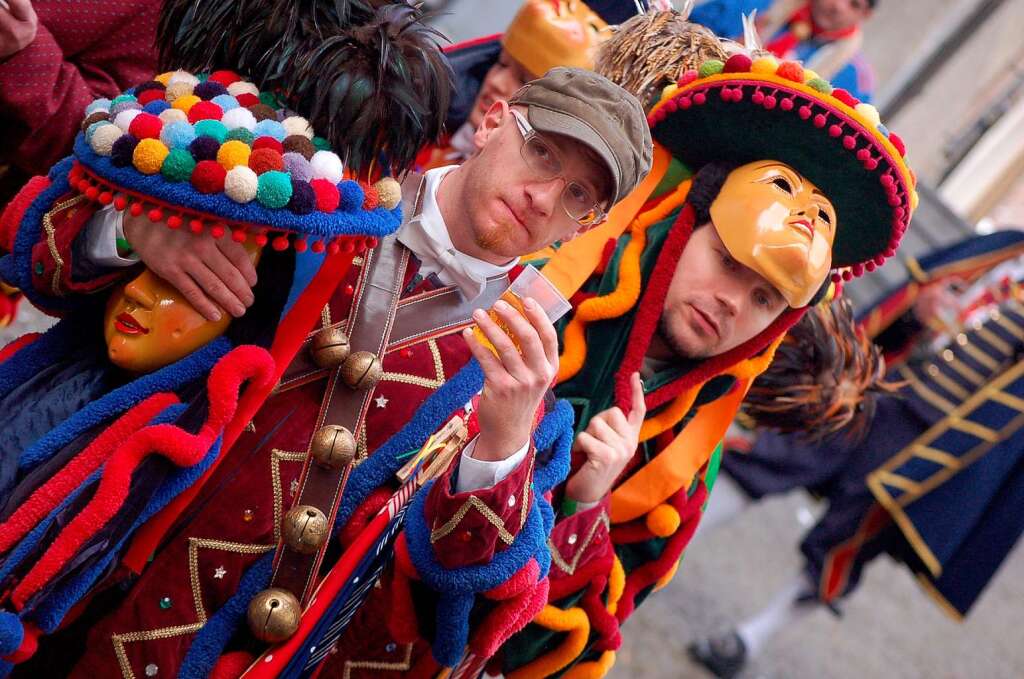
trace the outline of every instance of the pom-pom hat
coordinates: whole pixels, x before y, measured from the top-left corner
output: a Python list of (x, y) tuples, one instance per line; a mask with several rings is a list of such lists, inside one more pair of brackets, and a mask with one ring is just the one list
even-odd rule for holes
[(685, 73), (676, 85), (668, 86), (648, 117), (654, 140), (694, 171), (711, 161), (749, 162), (771, 159), (788, 164), (819, 186), (836, 208), (838, 225), (833, 251), (833, 267), (848, 279), (874, 269), (894, 254), (917, 206), (916, 180), (906, 162), (903, 142), (878, 122), (878, 112), (794, 62), (777, 63), (774, 59), (753, 59), (738, 53), (725, 62), (717, 60), (707, 61), (698, 70)]
[[(99, 98), (86, 108), (86, 117), (94, 121), (76, 139), (69, 179), (73, 190), (96, 202), (166, 223), (171, 229), (187, 225), (195, 234), (208, 230), (217, 237), (229, 232), (237, 239), (253, 236), (259, 244), (272, 242), (278, 249), (295, 243), (299, 249), (337, 250), (344, 238), (357, 238), (353, 247), (360, 249), (397, 229), (402, 218), (393, 179), (378, 181), (389, 200), (374, 204), (366, 202), (319, 200), (311, 182), (330, 183), (335, 195), (369, 194), (371, 188), (346, 177), (342, 160), (304, 118), (279, 105), (276, 98), (229, 72), (218, 72), (217, 80), (178, 71), (163, 74), (111, 101)], [(287, 130), (304, 140), (298, 146), (311, 152), (311, 161), (283, 164), (280, 151)], [(184, 116), (171, 119), (130, 108), (114, 114), (115, 107), (135, 104), (137, 96), (144, 96), (150, 106), (162, 101)], [(210, 100), (228, 96), (231, 86), (239, 95), (252, 94), (255, 102), (226, 109)], [(103, 129), (88, 130), (97, 122), (105, 122)], [(115, 117), (115, 124), (108, 124), (104, 118)], [(249, 134), (231, 134), (240, 128)]]

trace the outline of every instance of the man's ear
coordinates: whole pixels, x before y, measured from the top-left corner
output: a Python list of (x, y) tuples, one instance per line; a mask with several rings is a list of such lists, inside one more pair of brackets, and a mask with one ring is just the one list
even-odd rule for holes
[(484, 116), (480, 124), (475, 131), (473, 140), (478, 150), (483, 149), (487, 142), (491, 137), (500, 127), (503, 122), (507, 120), (510, 115), (510, 108), (507, 102), (502, 99), (493, 103)]

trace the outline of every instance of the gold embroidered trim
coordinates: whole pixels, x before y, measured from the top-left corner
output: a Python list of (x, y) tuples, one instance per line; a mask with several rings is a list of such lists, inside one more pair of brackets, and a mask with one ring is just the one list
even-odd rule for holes
[(1004, 314), (998, 314), (993, 313), (992, 319), (1006, 330), (1012, 335), (1017, 336), (1024, 332), (1024, 328), (1020, 326), (1012, 319)]
[(202, 600), (202, 596), (198, 557), (200, 548), (211, 549), (216, 549), (233, 553), (251, 555), (261, 554), (274, 549), (274, 545), (262, 545), (230, 542), (203, 538), (190, 537), (188, 551), (190, 578), (190, 582), (199, 625), (202, 626), (208, 620)]
[(329, 303), (325, 304), (321, 312), (321, 319), (323, 328), (328, 328), (332, 325), (331, 319), (331, 315)]
[(280, 468), (280, 462), (304, 462), (307, 454), (303, 452), (294, 452), (271, 449), (271, 473), (274, 502), (274, 541), (280, 541), (280, 528), (282, 519), (284, 502)]
[(53, 209), (45, 214), (42, 219), (42, 225), (46, 234), (48, 250), (55, 263), (55, 267), (51, 282), (51, 289), (56, 296), (63, 296), (60, 286), (60, 277), (65, 263), (59, 253), (55, 240), (55, 228), (52, 221), (52, 215), (77, 204), (85, 199), (84, 195), (79, 194), (72, 198), (55, 205)]
[(202, 628), (203, 623), (193, 623), (191, 624), (123, 634), (115, 634), (111, 637), (114, 647), (116, 656), (124, 679), (135, 679), (136, 675), (132, 669), (125, 650), (125, 644), (140, 641), (146, 641), (169, 638), (176, 636), (195, 633)]
[(469, 511), (474, 508), (482, 514), (490, 524), (497, 528), (499, 538), (509, 546), (514, 542), (514, 537), (507, 530), (502, 519), (476, 495), (469, 497), (467, 501), (461, 506), (454, 516), (441, 526), (431, 531), (430, 539), (432, 544), (452, 533)]
[(600, 516), (594, 522), (591, 526), (585, 539), (580, 545), (571, 559), (571, 563), (566, 561), (553, 542), (549, 537), (548, 541), (548, 545), (552, 560), (561, 570), (569, 575), (573, 574), (578, 566), (579, 562), (587, 548), (593, 540), (599, 527), (603, 524), (607, 530), (611, 526), (607, 512), (602, 512)]
[(1011, 408), (1019, 412), (1024, 412), (1024, 400), (1018, 397), (1000, 390), (995, 390), (990, 396), (991, 400), (998, 402)]
[(431, 339), (426, 342), (432, 354), (435, 375), (433, 379), (411, 374), (386, 372), (381, 376), (381, 381), (389, 381), (417, 386), (434, 390), (438, 389), (446, 380), (439, 348), (435, 339)]
[(993, 371), (997, 370), (1000, 363), (974, 345), (967, 343), (960, 347), (973, 359), (986, 368)]
[(955, 408), (955, 404), (932, 391), (920, 381), (915, 373), (904, 366), (900, 366), (899, 371), (903, 378), (907, 380), (910, 384), (912, 389), (923, 399), (942, 412), (947, 412)]
[(1013, 352), (1013, 348), (1005, 341), (988, 328), (982, 327), (975, 330), (976, 335), (1005, 356), (1010, 356)]
[(901, 489), (908, 493), (917, 493), (920, 489), (920, 484), (888, 471), (878, 472), (872, 476), (876, 476), (878, 481), (882, 484)]
[(351, 672), (355, 669), (362, 669), (382, 671), (408, 671), (411, 667), (411, 660), (413, 645), (411, 643), (406, 646), (405, 656), (403, 660), (399, 662), (365, 661), (355, 661), (347, 660), (344, 666), (343, 679), (351, 679)]
[(999, 441), (999, 433), (990, 428), (970, 420), (968, 420), (956, 415), (951, 415), (948, 417), (949, 427), (969, 434), (988, 442), (993, 443)]
[(929, 368), (934, 367), (934, 371), (929, 370), (929, 375), (950, 394), (962, 400), (966, 400), (969, 396), (967, 391), (943, 373), (941, 369), (936, 364), (932, 364)]
[(953, 360), (947, 361), (946, 363), (974, 386), (979, 386), (987, 379), (961, 361), (954, 357)]
[(915, 448), (915, 452), (916, 456), (936, 463), (951, 469), (959, 469), (961, 465), (961, 461), (955, 456), (946, 452), (937, 449), (922, 445)]

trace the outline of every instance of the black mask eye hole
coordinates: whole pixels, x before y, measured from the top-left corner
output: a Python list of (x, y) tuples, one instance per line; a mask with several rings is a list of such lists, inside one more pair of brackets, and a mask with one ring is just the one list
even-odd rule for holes
[(830, 215), (824, 210), (819, 210), (819, 218), (824, 222), (830, 225), (832, 224), (832, 220)]
[(787, 193), (791, 195), (793, 194), (793, 188), (790, 182), (785, 177), (781, 176), (777, 176), (772, 179), (773, 184)]

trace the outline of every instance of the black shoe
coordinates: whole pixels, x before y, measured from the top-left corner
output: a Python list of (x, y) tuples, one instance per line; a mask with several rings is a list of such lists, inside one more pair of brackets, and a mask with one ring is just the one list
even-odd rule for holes
[(723, 635), (699, 639), (688, 646), (688, 653), (693, 660), (703, 666), (713, 674), (720, 679), (732, 679), (738, 675), (745, 665), (747, 653), (745, 644), (735, 631), (731, 631)]

